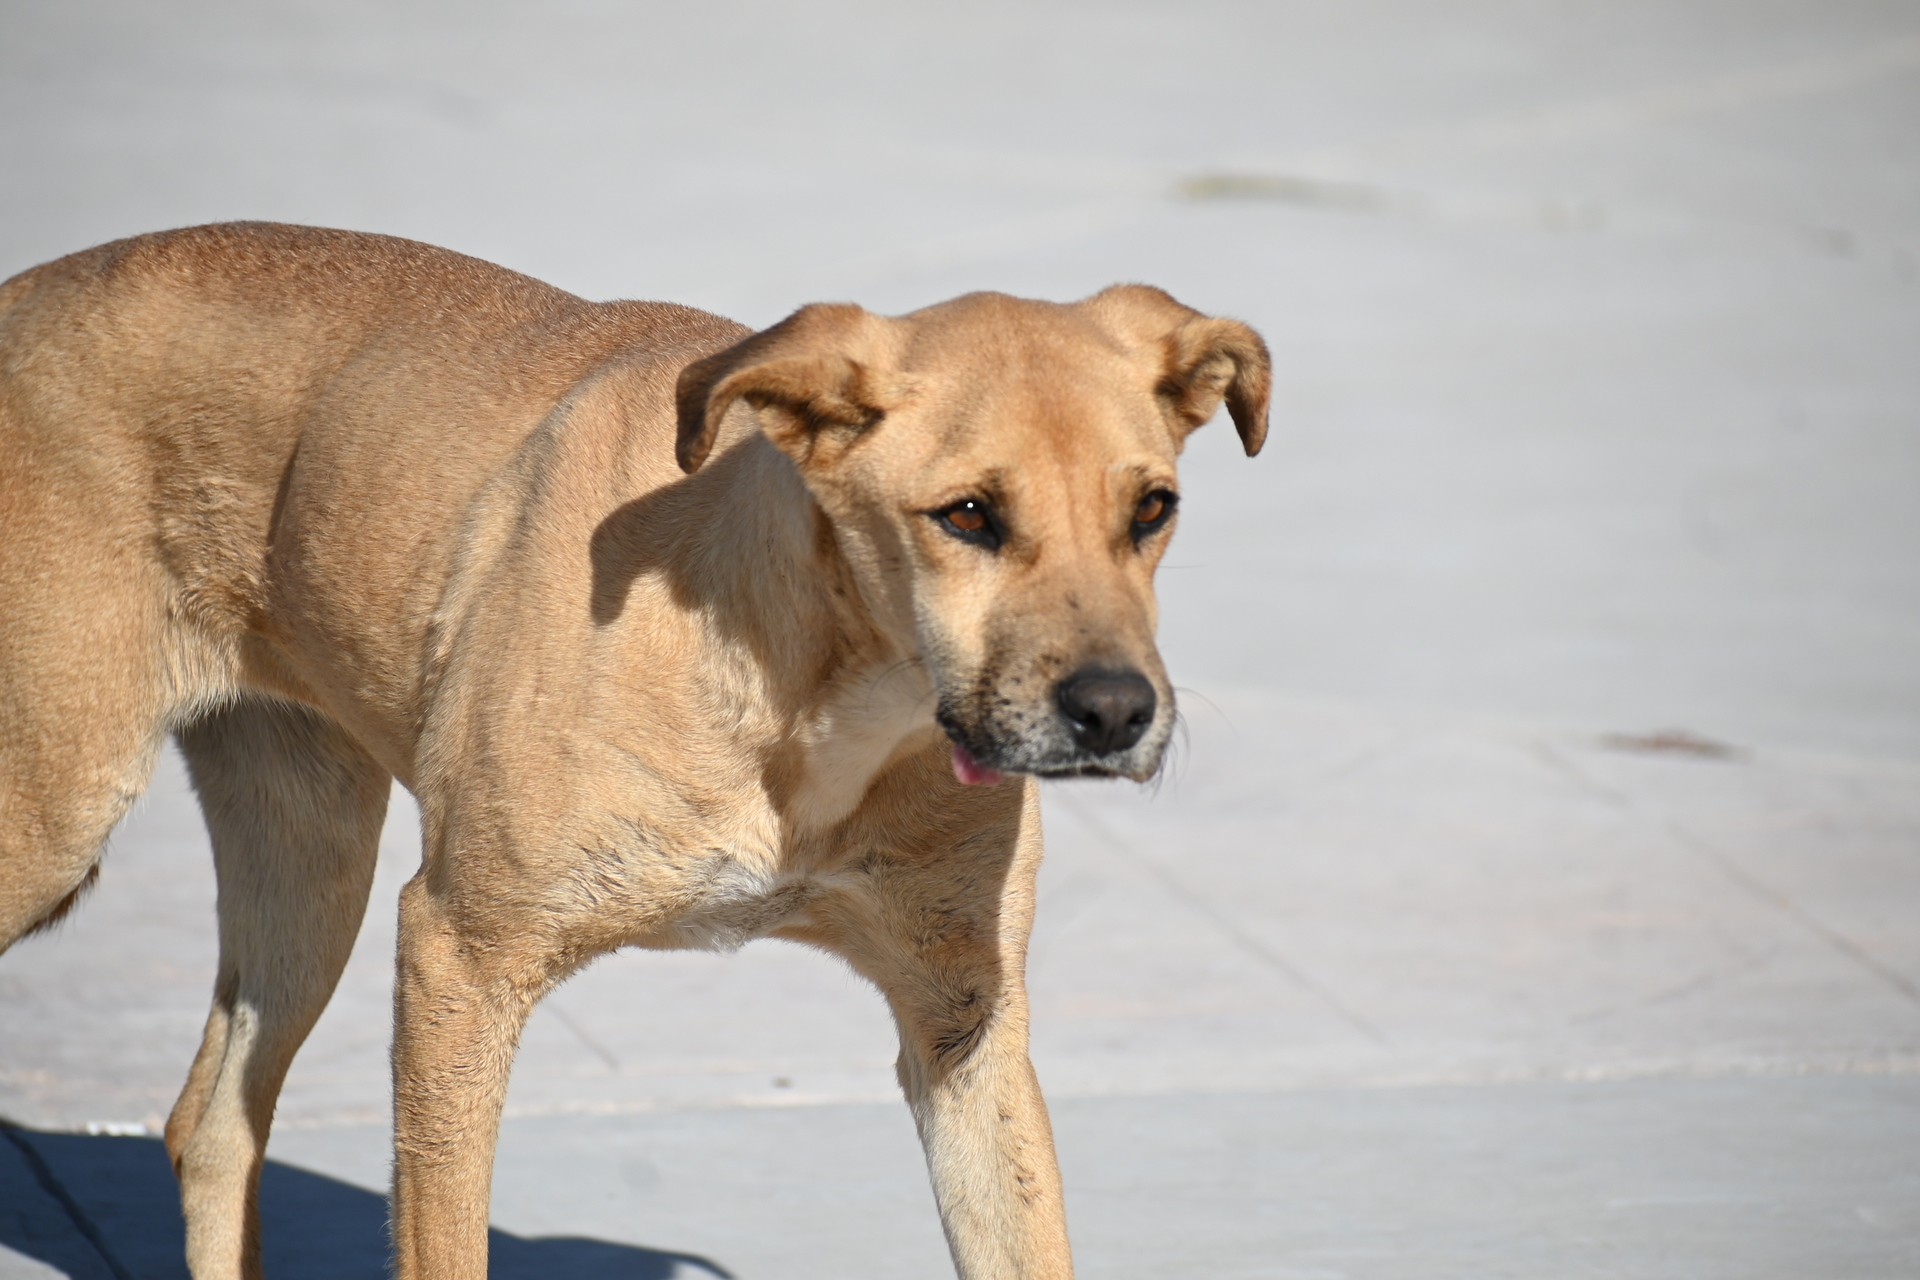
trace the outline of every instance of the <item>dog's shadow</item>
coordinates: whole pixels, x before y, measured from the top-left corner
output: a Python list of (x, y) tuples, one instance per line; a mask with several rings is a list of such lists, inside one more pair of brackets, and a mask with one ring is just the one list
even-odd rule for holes
[[(0, 1185), (0, 1246), (41, 1262), (74, 1280), (188, 1280), (177, 1184), (158, 1139), (41, 1132), (8, 1126), (0, 1136), (0, 1163), (12, 1165)], [(263, 1175), (260, 1202), (265, 1273), (277, 1280), (383, 1280), (388, 1275), (387, 1206), (384, 1197), (356, 1186), (291, 1166), (270, 1161)], [(727, 1271), (705, 1258), (598, 1240), (577, 1238), (524, 1238), (492, 1230), (489, 1280), (668, 1280), (701, 1276), (731, 1280)]]

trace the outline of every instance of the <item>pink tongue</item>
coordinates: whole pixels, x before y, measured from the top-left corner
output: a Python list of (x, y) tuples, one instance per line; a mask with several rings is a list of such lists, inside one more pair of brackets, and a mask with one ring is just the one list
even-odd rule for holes
[(952, 753), (952, 765), (955, 776), (962, 785), (996, 785), (1003, 781), (1002, 772), (980, 765), (966, 749), (956, 744)]

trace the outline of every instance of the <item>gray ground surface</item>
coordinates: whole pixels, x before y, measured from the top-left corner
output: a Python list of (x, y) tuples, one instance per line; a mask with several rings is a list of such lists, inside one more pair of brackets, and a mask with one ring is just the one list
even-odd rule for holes
[[(1182, 529), (1161, 579), (1165, 653), (1186, 694), (1189, 742), (1160, 788), (1056, 787), (1032, 964), (1036, 1061), (1053, 1101), (1082, 1273), (1118, 1277), (1888, 1277), (1920, 1275), (1920, 45), (1920, 9), (1898, 4), (1400, 3), (703, 7), (11, 4), (0, 17), (0, 274), (112, 236), (226, 217), (266, 217), (403, 233), (495, 259), (593, 296), (667, 296), (766, 324), (804, 301), (846, 296), (891, 311), (983, 286), (1063, 298), (1137, 278), (1261, 327), (1279, 366), (1274, 443), (1252, 464), (1217, 425), (1188, 452)], [(829, 961), (760, 943), (737, 955), (610, 956), (537, 1012), (516, 1074), (495, 1189), (497, 1276), (939, 1277), (947, 1268), (877, 998)], [(157, 1142), (85, 1129), (155, 1124), (185, 1072), (212, 977), (211, 876), (193, 808), (172, 759), (112, 845), (102, 889), (73, 922), (0, 962), (0, 1169), (0, 1276), (178, 1276), (178, 1224)], [(401, 803), (354, 965), (288, 1084), (265, 1197), (269, 1268), (277, 1276), (378, 1274), (392, 900), (418, 853)]]

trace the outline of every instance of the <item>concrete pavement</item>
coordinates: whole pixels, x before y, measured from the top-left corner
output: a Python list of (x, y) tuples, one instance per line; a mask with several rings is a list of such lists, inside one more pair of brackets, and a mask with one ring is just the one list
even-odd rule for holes
[[(221, 217), (272, 217), (403, 233), (487, 256), (594, 296), (668, 296), (765, 324), (803, 301), (846, 296), (891, 311), (982, 286), (1062, 298), (1136, 278), (1260, 326), (1279, 366), (1274, 445), (1250, 464), (1217, 425), (1189, 449), (1181, 530), (1161, 580), (1164, 643), (1189, 727), (1179, 760), (1159, 787), (1054, 787), (1032, 968), (1036, 1062), (1054, 1104), (1079, 1259), (1089, 1277), (1912, 1276), (1920, 1266), (1920, 341), (1920, 20), (1880, 4), (1577, 4), (1188, 5), (604, 11), (592, 6), (15, 6), (0, 25), (0, 274), (117, 235)], [(496, 1189), (496, 1275), (941, 1276), (947, 1267), (877, 997), (824, 958), (764, 942), (735, 955), (612, 955), (537, 1012), (516, 1070)], [(180, 1275), (170, 1187), (151, 1138), (85, 1132), (155, 1125), (184, 1075), (212, 979), (211, 874), (197, 821), (172, 759), (112, 845), (101, 889), (74, 921), (0, 961), (0, 1170), (0, 1275)], [(276, 1276), (377, 1273), (393, 897), (418, 851), (399, 796), (366, 929), (340, 993), (288, 1080), (266, 1196), (269, 1265)]]

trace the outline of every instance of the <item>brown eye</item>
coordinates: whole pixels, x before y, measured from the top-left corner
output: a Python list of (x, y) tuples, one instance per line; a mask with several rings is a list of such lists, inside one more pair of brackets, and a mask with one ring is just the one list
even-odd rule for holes
[(946, 514), (946, 519), (958, 530), (971, 533), (981, 531), (986, 527), (987, 521), (984, 509), (979, 503), (969, 500), (949, 510)]
[(1137, 543), (1163, 527), (1170, 518), (1178, 500), (1177, 495), (1167, 490), (1157, 490), (1143, 497), (1136, 507), (1132, 528), (1132, 536)]
[(950, 506), (928, 514), (950, 535), (990, 551), (999, 549), (1004, 537), (1004, 530), (993, 511), (985, 501), (977, 499), (965, 499)]

